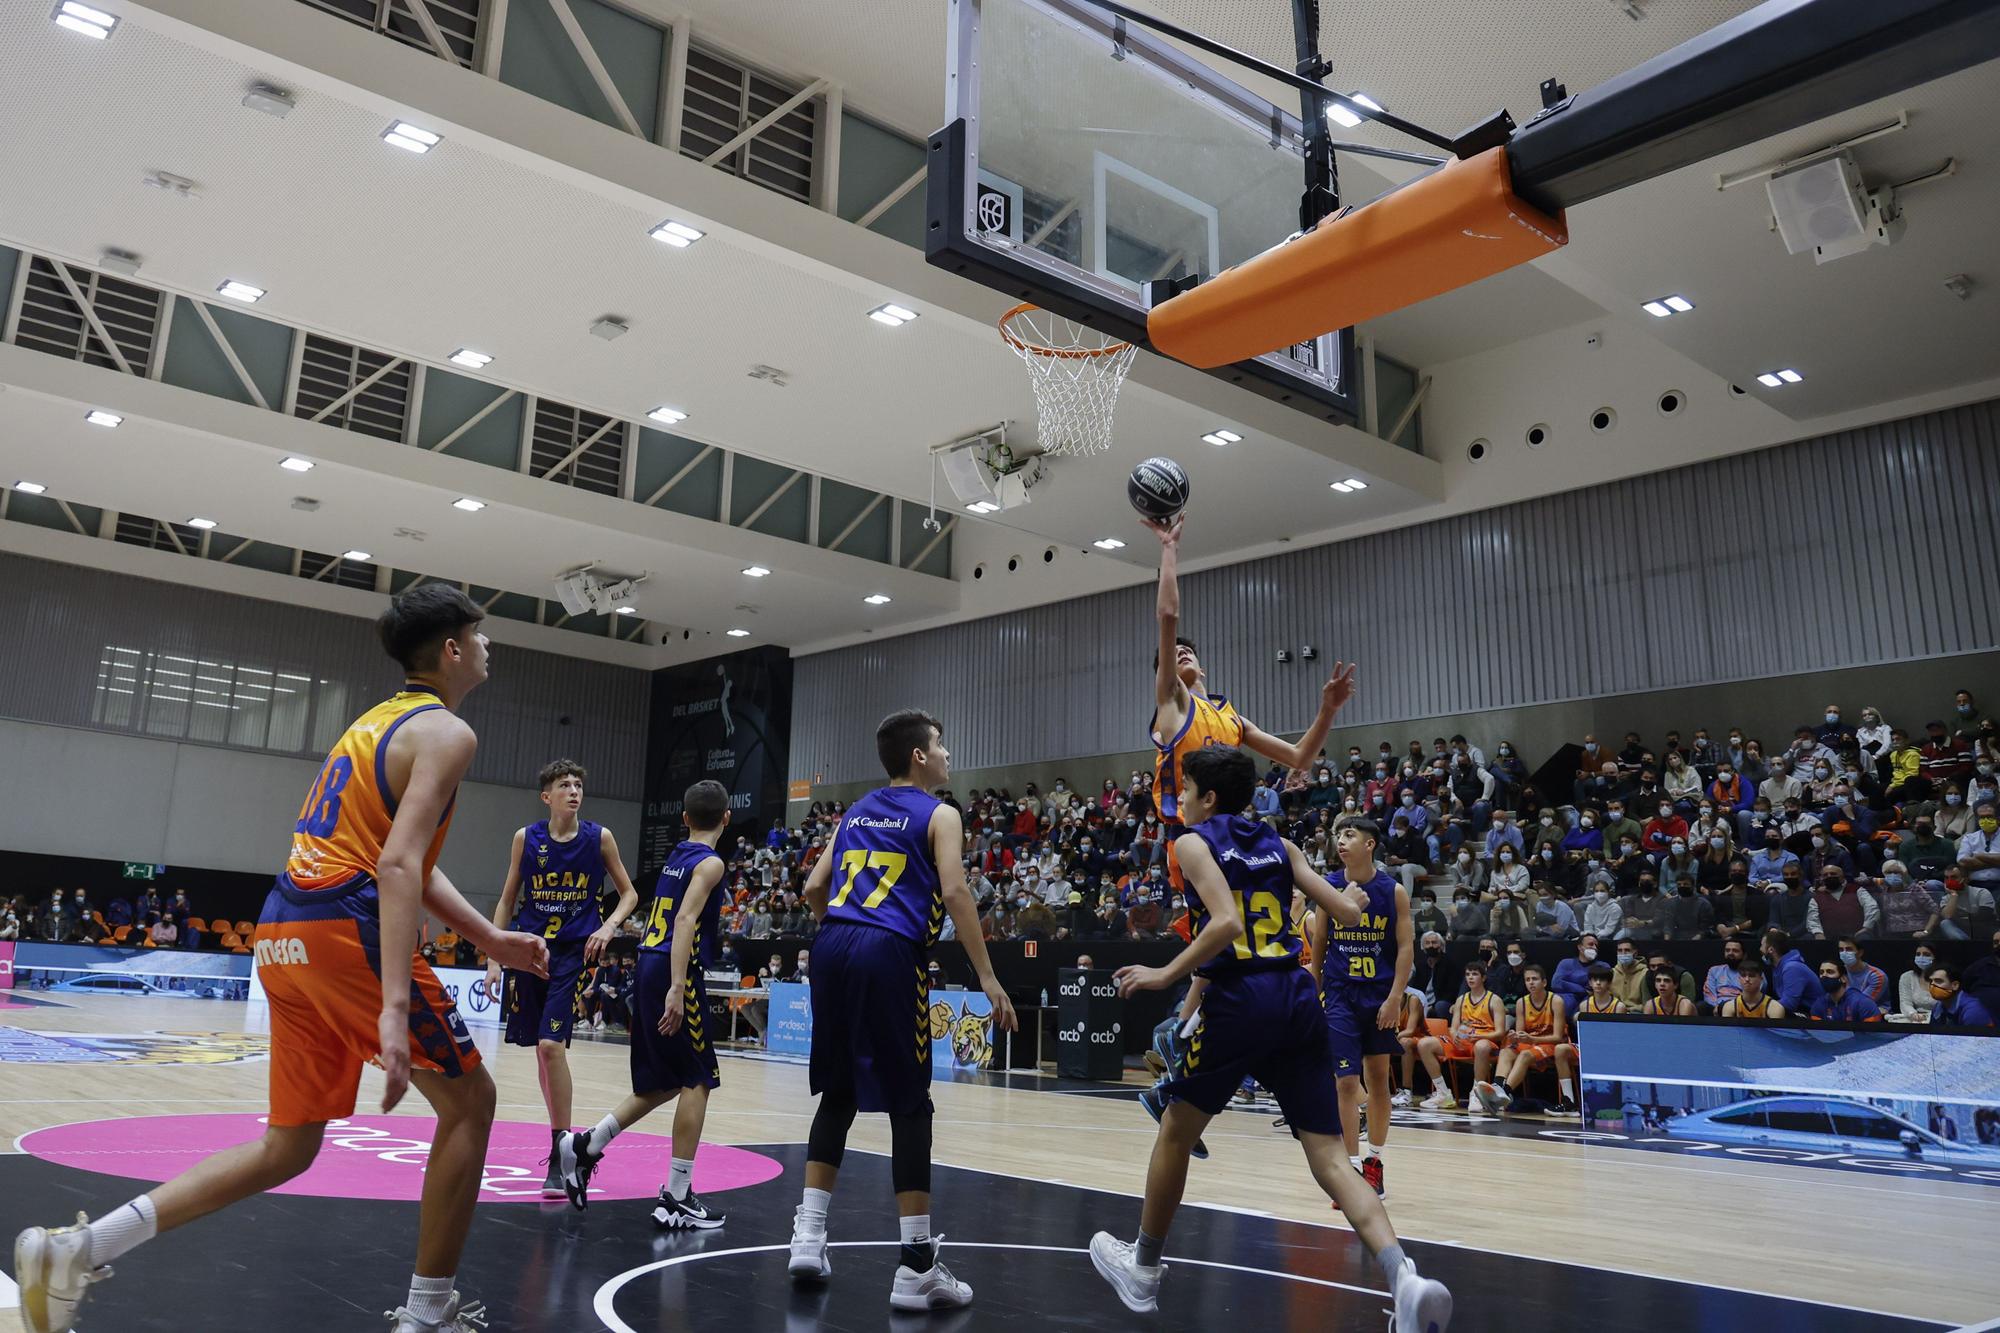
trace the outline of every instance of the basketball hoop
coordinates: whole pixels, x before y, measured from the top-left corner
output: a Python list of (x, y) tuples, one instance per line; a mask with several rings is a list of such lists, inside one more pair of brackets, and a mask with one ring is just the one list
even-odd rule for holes
[(1050, 456), (1088, 456), (1108, 450), (1112, 437), (1112, 421), (1119, 392), (1135, 356), (1136, 345), (1112, 338), (1025, 302), (1007, 311), (997, 323), (1002, 337), (1027, 366), (1037, 405), (1039, 446)]

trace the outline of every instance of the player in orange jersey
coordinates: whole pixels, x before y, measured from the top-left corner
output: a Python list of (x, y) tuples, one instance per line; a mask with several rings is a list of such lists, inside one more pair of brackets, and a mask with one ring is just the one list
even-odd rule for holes
[(269, 999), (271, 1027), (270, 1112), (263, 1137), (222, 1151), (97, 1220), (59, 1229), (29, 1228), (16, 1240), (15, 1263), (26, 1327), (34, 1333), (68, 1330), (89, 1286), (112, 1275), (108, 1264), (149, 1239), (299, 1176), (318, 1154), (326, 1122), (353, 1114), (362, 1064), (375, 1062), (386, 1076), (381, 1110), (392, 1111), (413, 1082), (439, 1119), (426, 1167), (416, 1261), (407, 1304), (391, 1313), (395, 1333), (469, 1333), (485, 1325), (480, 1306), (464, 1304), (452, 1284), (476, 1202), (495, 1105), (495, 1089), (453, 1003), (416, 950), (425, 909), (506, 966), (546, 976), (546, 945), (533, 935), (501, 931), (467, 902), (436, 867), (460, 782), (473, 757), (477, 739), (455, 709), (488, 674), (488, 642), (478, 628), (483, 611), (455, 586), (428, 583), (397, 596), (377, 624), (382, 645), (405, 671), (404, 689), (351, 723), (326, 759), (297, 819), (289, 863), (268, 896), (255, 935), (254, 956)]

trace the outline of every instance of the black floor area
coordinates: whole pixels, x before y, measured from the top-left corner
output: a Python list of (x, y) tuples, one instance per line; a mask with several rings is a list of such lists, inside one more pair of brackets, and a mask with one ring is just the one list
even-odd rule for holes
[[(1168, 1246), (1169, 1271), (1158, 1315), (1128, 1313), (1096, 1275), (1083, 1248), (1097, 1228), (1128, 1235), (1137, 1228), (1136, 1198), (939, 1166), (935, 1173), (934, 1226), (947, 1236), (946, 1261), (978, 1294), (972, 1310), (938, 1317), (892, 1316), (887, 1303), (896, 1234), (886, 1158), (851, 1151), (833, 1208), (834, 1280), (820, 1291), (793, 1290), (783, 1269), (804, 1154), (801, 1144), (759, 1148), (786, 1165), (786, 1174), (763, 1184), (708, 1197), (730, 1215), (726, 1228), (698, 1236), (656, 1233), (644, 1201), (599, 1202), (583, 1214), (560, 1205), (498, 1204), (480, 1208), (460, 1275), (460, 1288), (489, 1304), (494, 1332), (559, 1333), (607, 1327), (669, 1333), (835, 1330), (1162, 1330), (1381, 1329), (1387, 1305), (1379, 1272), (1350, 1232), (1202, 1208), (1183, 1209)], [(77, 1330), (328, 1331), (381, 1329), (380, 1313), (401, 1301), (413, 1252), (417, 1211), (410, 1205), (267, 1195), (163, 1237), (118, 1261), (116, 1278), (95, 1288)], [(1882, 1333), (1940, 1325), (1442, 1245), (1409, 1245), (1421, 1268), (1454, 1288), (1457, 1332), (1624, 1328), (1732, 1333)], [(80, 1209), (96, 1214), (138, 1192), (135, 1183), (14, 1155), (0, 1158), (0, 1238), (30, 1223), (66, 1222)], [(1566, 1250), (1580, 1243), (1590, 1215), (1582, 1209), (1550, 1238)], [(614, 1293), (599, 1290), (638, 1268)]]

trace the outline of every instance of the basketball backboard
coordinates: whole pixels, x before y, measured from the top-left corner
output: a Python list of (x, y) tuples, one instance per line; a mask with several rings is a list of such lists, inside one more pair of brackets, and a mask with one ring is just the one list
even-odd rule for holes
[[(1298, 229), (1306, 179), (1305, 136), (1298, 116), (1231, 79), (1223, 63), (1190, 53), (1083, 0), (950, 0), (946, 127), (931, 137), (926, 250), (931, 262), (1107, 333), (1144, 345), (1147, 283), (1196, 276), (1207, 279), (1285, 240)], [(1350, 423), (1356, 416), (1351, 332), (1343, 331), (1213, 373), (1327, 419)]]

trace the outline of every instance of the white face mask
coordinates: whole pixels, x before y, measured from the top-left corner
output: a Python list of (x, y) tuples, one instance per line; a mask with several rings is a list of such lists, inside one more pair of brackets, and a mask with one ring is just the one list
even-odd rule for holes
[(1459, 864), (1464, 865), (1469, 865), (1473, 859), (1470, 853), (1460, 852), (1457, 858)]

